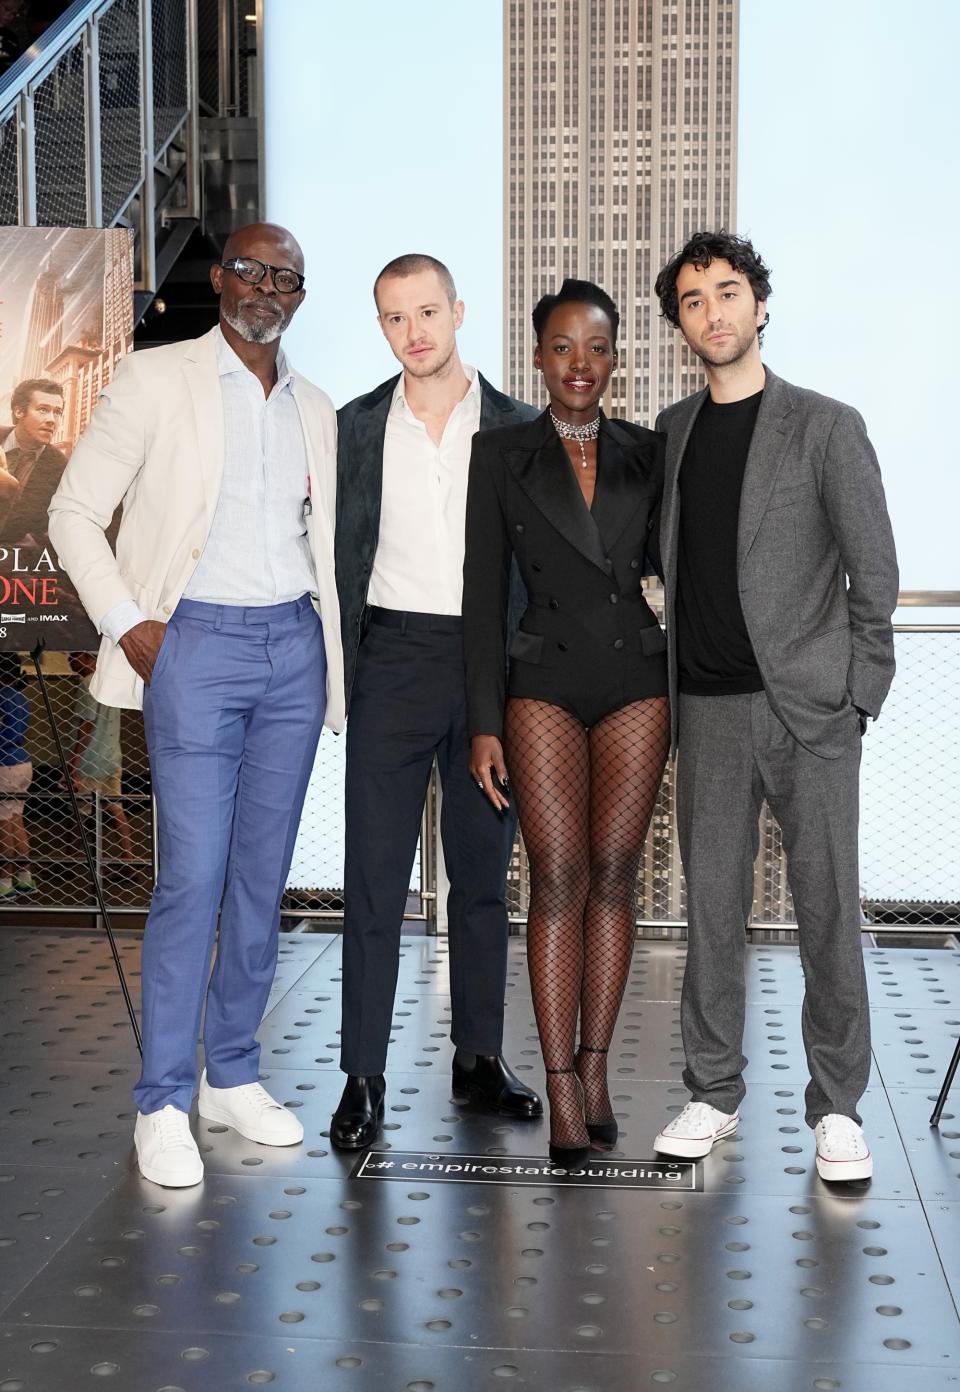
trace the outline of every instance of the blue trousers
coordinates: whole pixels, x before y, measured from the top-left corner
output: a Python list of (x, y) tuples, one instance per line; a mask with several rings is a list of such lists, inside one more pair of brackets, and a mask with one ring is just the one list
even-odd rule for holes
[[(325, 655), (322, 625), (307, 597), (267, 608), (242, 608), (182, 600), (171, 618), (144, 701), (144, 723), (158, 817), (159, 873), (145, 930), (142, 963), (143, 1072), (133, 1094), (139, 1110), (147, 1114), (170, 1104), (188, 1112), (196, 1087), (196, 1048), (203, 1011), (206, 1069), (212, 1087), (232, 1087), (257, 1080), (260, 1049), (255, 1038), (276, 970), (280, 906), (325, 711)], [(219, 918), (219, 943), (212, 975), (209, 968)]]

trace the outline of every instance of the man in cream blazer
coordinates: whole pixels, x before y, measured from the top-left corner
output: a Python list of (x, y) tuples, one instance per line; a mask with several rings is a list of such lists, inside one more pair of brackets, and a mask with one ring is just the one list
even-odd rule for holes
[[(199, 1114), (263, 1144), (290, 1145), (302, 1141), (301, 1123), (259, 1086), (257, 1030), (275, 972), (279, 909), (321, 727), (344, 724), (343, 667), (333, 553), (336, 476), (336, 418), (328, 397), (288, 367), (279, 339), (303, 298), (303, 257), (292, 235), (271, 224), (254, 224), (233, 233), (210, 277), (221, 301), (219, 326), (199, 339), (129, 356), (105, 391), (50, 504), (50, 537), (103, 639), (91, 694), (106, 705), (143, 708), (159, 827), (159, 872), (143, 946), (143, 1067), (134, 1095), (138, 1106), (135, 1140), (140, 1171), (154, 1182), (177, 1187), (199, 1183), (204, 1169), (187, 1120), (196, 1085), (196, 1043), (203, 1015), (205, 1064), (200, 1081)], [(124, 506), (115, 557), (103, 533), (121, 500)], [(218, 918), (220, 931), (215, 967), (209, 971)]]

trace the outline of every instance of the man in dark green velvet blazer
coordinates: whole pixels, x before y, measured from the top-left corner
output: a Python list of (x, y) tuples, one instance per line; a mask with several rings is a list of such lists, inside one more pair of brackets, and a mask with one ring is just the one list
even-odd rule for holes
[(469, 776), (461, 606), (466, 486), (472, 437), (478, 431), (531, 419), (537, 411), (500, 393), (460, 359), (455, 338), (464, 314), (448, 269), (430, 256), (397, 257), (379, 274), (374, 289), (380, 326), (404, 371), (339, 411), (336, 567), (342, 615), (347, 701), (345, 896), (341, 1065), (348, 1081), (330, 1127), (332, 1143), (343, 1150), (371, 1145), (381, 1127), (385, 1090), (384, 1074), (397, 979), (402, 921), (431, 769), (438, 763), (442, 789), (441, 838), (449, 883), (448, 924), (454, 1092), (512, 1118), (540, 1116), (540, 1099), (515, 1078), (501, 1056), (508, 928), (504, 885), (516, 827), (514, 809), (498, 814)]

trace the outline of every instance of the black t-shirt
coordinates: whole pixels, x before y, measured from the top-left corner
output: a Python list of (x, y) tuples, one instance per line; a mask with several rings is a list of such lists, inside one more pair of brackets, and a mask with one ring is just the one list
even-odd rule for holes
[(740, 498), (746, 461), (763, 392), (733, 403), (715, 403), (708, 397), (698, 414), (686, 448), (679, 473), (680, 515), (676, 617), (680, 692), (699, 695), (741, 694), (762, 690), (763, 684), (742, 611), (737, 580), (737, 544)]

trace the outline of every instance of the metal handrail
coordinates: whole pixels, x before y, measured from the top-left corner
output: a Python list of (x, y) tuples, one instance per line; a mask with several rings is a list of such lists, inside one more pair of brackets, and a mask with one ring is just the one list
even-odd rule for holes
[(103, 0), (75, 0), (66, 11), (45, 30), (43, 34), (12, 64), (0, 78), (0, 116), (5, 115), (26, 87), (41, 76), (49, 65), (60, 57), (78, 36), (99, 7), (103, 4)]
[(907, 590), (899, 592), (898, 601), (898, 607), (960, 607), (960, 591)]
[[(139, 277), (136, 288), (147, 294), (140, 301), (141, 312), (158, 287), (157, 233), (160, 227), (175, 220), (199, 220), (201, 215), (197, 53), (197, 0), (185, 0), (183, 41), (185, 94), (175, 120), (164, 131), (160, 150), (154, 140), (153, 0), (137, 0), (140, 154), (139, 169), (132, 173), (120, 206), (103, 207), (104, 169), (101, 141), (100, 31), (117, 0), (76, 0), (0, 78), (0, 122), (16, 122), (16, 200), (18, 225), (31, 226), (38, 223), (38, 170), (34, 105), (37, 91), (67, 54), (81, 46), (84, 96), (81, 119), (85, 150), (85, 227), (131, 226), (135, 232)], [(176, 139), (182, 152), (182, 163), (171, 178), (168, 150)], [(130, 213), (135, 202), (140, 215)]]

